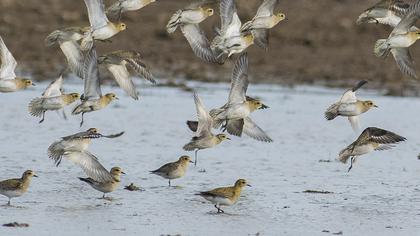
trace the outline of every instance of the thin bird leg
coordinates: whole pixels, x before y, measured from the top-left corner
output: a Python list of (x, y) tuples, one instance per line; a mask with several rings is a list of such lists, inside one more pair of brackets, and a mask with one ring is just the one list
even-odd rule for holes
[(80, 125), (81, 128), (84, 122), (84, 113), (86, 112), (82, 112), (82, 117)]
[(221, 208), (216, 205), (218, 204), (216, 204), (214, 205), (217, 210), (218, 210), (217, 213), (224, 213), (224, 212)]
[(195, 150), (195, 157), (194, 166), (198, 165), (197, 164), (197, 156), (198, 150), (199, 149)]
[(7, 205), (9, 205), (10, 207), (11, 203), (11, 199), (9, 198)]
[(350, 172), (350, 170), (351, 170), (353, 166), (354, 156), (352, 156), (351, 159), (351, 163), (349, 169), (348, 167), (348, 172)]
[(102, 197), (102, 199), (105, 199), (105, 192)]
[(42, 119), (38, 122), (41, 123), (45, 120), (45, 112), (47, 111), (43, 111), (42, 115)]
[(169, 181), (169, 187), (171, 187), (171, 181), (169, 179), (168, 183)]
[(63, 118), (66, 120), (68, 120), (67, 115), (64, 109), (62, 110), (63, 116)]

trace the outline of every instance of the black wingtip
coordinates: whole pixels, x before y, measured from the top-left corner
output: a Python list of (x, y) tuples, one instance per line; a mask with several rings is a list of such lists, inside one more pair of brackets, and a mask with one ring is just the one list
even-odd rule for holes
[(186, 123), (188, 127), (191, 131), (196, 132), (198, 127), (198, 122), (196, 121), (187, 121)]
[(364, 85), (368, 83), (368, 81), (364, 80), (360, 81), (359, 81), (357, 85), (354, 87), (352, 89), (353, 92), (357, 91), (359, 89)]

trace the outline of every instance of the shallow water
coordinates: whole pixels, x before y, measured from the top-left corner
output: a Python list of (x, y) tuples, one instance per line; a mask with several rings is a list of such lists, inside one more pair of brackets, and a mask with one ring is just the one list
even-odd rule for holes
[[(38, 96), (47, 84), (39, 84), (36, 89), (10, 94), (0, 94), (1, 145), (2, 151), (0, 155), (1, 168), (0, 179), (18, 177), (25, 169), (34, 169), (40, 178), (34, 178), (29, 191), (23, 197), (12, 199), (12, 204), (19, 207), (0, 207), (0, 223), (18, 222), (31, 224), (28, 228), (0, 228), (0, 235), (110, 235), (114, 234), (137, 235), (257, 235), (332, 235), (340, 232), (344, 235), (420, 235), (420, 189), (419, 184), (420, 162), (416, 157), (419, 151), (418, 115), (420, 100), (416, 98), (382, 97), (372, 92), (361, 91), (361, 97), (374, 99), (380, 108), (364, 114), (361, 120), (362, 127), (375, 126), (387, 129), (407, 137), (408, 141), (391, 150), (372, 153), (360, 158), (350, 173), (346, 172), (348, 166), (335, 161), (338, 152), (356, 138), (346, 119), (341, 118), (328, 122), (322, 117), (325, 108), (340, 97), (341, 91), (310, 87), (299, 87), (292, 89), (269, 85), (251, 85), (247, 94), (261, 98), (271, 109), (254, 112), (251, 117), (275, 140), (270, 144), (258, 142), (247, 137), (239, 138), (235, 137), (213, 149), (200, 151), (198, 167), (191, 166), (184, 178), (172, 181), (179, 188), (168, 188), (166, 179), (147, 173), (167, 162), (177, 160), (180, 155), (187, 154), (181, 148), (192, 137), (185, 125), (185, 120), (195, 118), (195, 109), (191, 93), (175, 88), (142, 86), (140, 101), (131, 100), (118, 88), (105, 87), (103, 92), (116, 91), (121, 99), (106, 109), (85, 115), (85, 125), (79, 129), (79, 117), (71, 116), (68, 109), (69, 120), (65, 120), (56, 112), (47, 113), (45, 122), (38, 125), (38, 118), (30, 117), (26, 108), (31, 98)], [(65, 160), (56, 168), (46, 153), (49, 144), (61, 137), (84, 130), (93, 126), (105, 134), (127, 131), (121, 138), (94, 140), (89, 150), (98, 156), (106, 168), (121, 166), (127, 174), (122, 180), (122, 186), (109, 195), (113, 201), (98, 199), (102, 195), (76, 178), (85, 176), (80, 169)], [(194, 194), (199, 191), (233, 184), (237, 178), (245, 178), (254, 186), (244, 189), (242, 197), (236, 205), (224, 208), (227, 214), (216, 214), (212, 205)], [(207, 108), (223, 105), (227, 96), (227, 84), (189, 83), (198, 90)], [(146, 190), (138, 192), (128, 192), (122, 187), (133, 182)], [(334, 194), (318, 194), (302, 193), (306, 190), (326, 190)], [(67, 92), (81, 90), (82, 84), (66, 85)], [(7, 203), (7, 198), (0, 196), (0, 204)]]

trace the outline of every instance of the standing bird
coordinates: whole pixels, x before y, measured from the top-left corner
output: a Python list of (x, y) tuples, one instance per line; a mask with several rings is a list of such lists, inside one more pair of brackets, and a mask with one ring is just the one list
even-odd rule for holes
[(234, 204), (238, 201), (241, 194), (242, 190), (243, 187), (247, 186), (251, 187), (251, 185), (249, 185), (245, 179), (239, 179), (235, 182), (234, 186), (217, 188), (209, 191), (199, 193), (195, 195), (197, 195), (201, 196), (207, 200), (213, 203), (216, 209), (218, 210), (217, 213), (224, 213), (224, 211), (219, 207), (223, 206), (221, 205), (230, 206)]
[(34, 86), (31, 80), (19, 77), (16, 76), (15, 71), (17, 64), (16, 60), (8, 49), (0, 35), (0, 59), (1, 63), (0, 72), (0, 92), (6, 93), (9, 92), (14, 92), (28, 88), (30, 86)]
[(62, 109), (66, 106), (76, 101), (81, 96), (77, 93), (73, 93), (65, 94), (64, 95), (62, 85), (63, 87), (63, 77), (61, 76), (51, 83), (47, 88), (42, 95), (42, 97), (33, 99), (29, 104), (28, 108), (31, 115), (37, 117), (43, 117), (38, 123), (43, 123), (45, 116), (45, 112), (49, 110), (58, 110)]
[(84, 57), (79, 44), (78, 41), (82, 39), (84, 34), (89, 31), (89, 27), (70, 27), (60, 30), (56, 30), (51, 33), (47, 36), (45, 40), (45, 44), (49, 47), (54, 46), (52, 45), (58, 44), (61, 50), (66, 58), (69, 70), (80, 78), (83, 78), (83, 61)]
[(123, 173), (125, 176), (125, 174), (120, 167), (113, 167), (109, 172), (105, 170), (105, 172), (103, 172), (103, 175), (106, 179), (97, 180), (97, 179), (89, 177), (87, 178), (83, 178), (79, 177), (80, 180), (87, 183), (93, 188), (98, 191), (102, 192), (103, 194), (102, 198), (104, 199), (105, 198), (105, 194), (108, 193), (113, 192), (119, 185), (121, 181), (120, 177)]
[(220, 64), (224, 62), (218, 60), (215, 54), (210, 47), (210, 43), (207, 37), (204, 32), (200, 29), (199, 24), (209, 17), (214, 14), (214, 10), (211, 5), (217, 1), (198, 1), (181, 10), (178, 10), (171, 18), (168, 23), (166, 27), (169, 34), (174, 33), (179, 25), (184, 36), (187, 40), (196, 56), (207, 62)]
[(134, 51), (130, 51), (118, 50), (99, 57), (97, 63), (105, 65), (108, 70), (113, 74), (114, 78), (120, 87), (129, 95), (134, 99), (138, 101), (138, 94), (136, 90), (133, 82), (130, 78), (130, 74), (127, 67), (129, 67), (136, 72), (136, 74), (144, 78), (154, 84), (156, 84), (154, 77), (147, 66), (143, 63), (142, 58), (139, 52)]
[(118, 0), (110, 6), (106, 11), (106, 15), (114, 19), (119, 19), (121, 18), (121, 14), (128, 11), (136, 11), (156, 1), (157, 0)]
[(82, 50), (89, 50), (92, 46), (94, 40), (99, 40), (103, 41), (107, 40), (115, 35), (120, 32), (126, 29), (126, 24), (121, 22), (117, 23), (110, 22), (105, 14), (105, 10), (103, 0), (84, 0), (88, 13), (90, 25), (90, 30), (85, 34), (81, 40), (81, 46)]
[(344, 116), (348, 117), (348, 119), (354, 131), (356, 132), (360, 131), (359, 116), (369, 110), (373, 107), (379, 107), (373, 102), (367, 99), (366, 101), (358, 100), (356, 96), (356, 91), (365, 84), (368, 82), (363, 80), (359, 82), (356, 86), (351, 89), (346, 91), (343, 95), (339, 101), (331, 105), (325, 112), (325, 116), (327, 120), (332, 120), (338, 116)]
[(214, 38), (211, 44), (211, 48), (216, 54), (220, 58), (225, 55), (229, 57), (234, 54), (240, 53), (254, 43), (254, 35), (250, 32), (241, 32), (241, 26), (242, 24), (237, 13), (236, 5), (234, 0), (220, 0), (220, 7), (221, 27), (218, 31), (218, 35)]
[(373, 6), (367, 9), (362, 13), (359, 16), (356, 22), (358, 24), (369, 23), (389, 25), (395, 28), (401, 20), (401, 16), (402, 17), (407, 14), (410, 7), (410, 4), (400, 0), (382, 0)]
[(100, 164), (97, 158), (92, 154), (87, 151), (87, 149), (92, 139), (103, 138), (115, 138), (121, 136), (124, 132), (119, 133), (110, 135), (103, 135), (95, 128), (91, 128), (86, 131), (77, 133), (66, 137), (62, 137), (62, 139), (51, 144), (48, 149), (48, 155), (50, 159), (54, 160), (56, 166), (59, 166), (61, 162), (63, 157), (68, 159), (77, 165), (81, 167), (88, 176), (97, 179), (106, 180), (106, 176), (104, 171), (104, 167)]
[(194, 164), (197, 165), (197, 152), (200, 150), (214, 147), (220, 143), (225, 140), (229, 140), (231, 139), (224, 134), (220, 134), (214, 135), (211, 131), (213, 124), (212, 118), (206, 110), (201, 100), (198, 95), (199, 94), (194, 93), (194, 99), (196, 107), (198, 119), (198, 123), (197, 130), (194, 135), (190, 142), (184, 145), (183, 149), (187, 151), (195, 151), (195, 159)]
[(365, 129), (357, 139), (357, 140), (344, 149), (339, 153), (339, 160), (343, 163), (347, 163), (347, 161), (351, 156), (351, 162), (348, 171), (350, 171), (353, 165), (356, 161), (357, 157), (377, 150), (387, 150), (392, 148), (394, 143), (395, 144), (406, 140), (407, 139), (394, 133), (389, 131), (374, 127), (370, 127)]
[(264, 0), (258, 9), (255, 17), (251, 20), (243, 24), (241, 28), (241, 32), (252, 32), (254, 39), (254, 43), (258, 46), (267, 50), (269, 41), (269, 29), (273, 28), (280, 22), (286, 19), (285, 14), (281, 12), (274, 14), (274, 10), (277, 4), (278, 4), (278, 0)]
[(31, 182), (32, 177), (39, 177), (31, 170), (26, 170), (23, 174), (21, 178), (11, 179), (5, 180), (0, 182), (0, 194), (5, 196), (9, 198), (7, 205), (11, 205), (11, 198), (18, 197), (22, 196), (28, 189)]
[(84, 93), (81, 99), (82, 102), (74, 108), (72, 114), (75, 115), (82, 114), (82, 119), (80, 124), (80, 128), (83, 125), (84, 119), (83, 120), (84, 113), (89, 112), (96, 111), (104, 108), (110, 104), (114, 100), (119, 98), (113, 93), (107, 93), (106, 95), (102, 95), (100, 84), (100, 80), (98, 66), (98, 61), (95, 46), (93, 46), (88, 53), (85, 58), (84, 65), (84, 73), (83, 77), (84, 81)]
[(408, 12), (393, 30), (387, 39), (380, 39), (375, 43), (374, 52), (376, 56), (384, 58), (391, 52), (398, 66), (402, 73), (406, 74), (414, 78), (417, 78), (416, 72), (414, 68), (414, 64), (408, 48), (416, 42), (420, 37), (420, 30), (417, 29), (412, 32), (412, 28), (419, 18), (420, 16), (420, 1), (418, 0), (410, 7)]
[(155, 170), (149, 172), (152, 174), (155, 174), (160, 176), (166, 179), (168, 179), (169, 187), (171, 187), (171, 180), (174, 179), (180, 178), (184, 176), (187, 170), (188, 166), (189, 163), (193, 163), (190, 157), (184, 155), (179, 158), (178, 161), (174, 162), (168, 163)]

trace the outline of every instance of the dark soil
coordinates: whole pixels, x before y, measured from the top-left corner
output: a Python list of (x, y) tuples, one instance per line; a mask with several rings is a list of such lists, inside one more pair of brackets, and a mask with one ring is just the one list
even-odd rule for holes
[[(391, 94), (415, 94), (418, 82), (405, 77), (401, 74), (392, 58), (382, 59), (377, 58), (372, 54), (374, 44), (377, 39), (387, 37), (391, 29), (381, 25), (356, 25), (355, 21), (360, 13), (379, 0), (365, 0), (361, 1), (349, 0), (280, 0), (280, 8), (287, 16), (287, 20), (282, 22), (272, 30), (270, 48), (267, 52), (254, 46), (248, 50), (250, 57), (250, 76), (252, 82), (282, 83), (291, 85), (303, 83), (333, 86), (348, 86), (359, 80), (365, 79), (369, 81), (368, 87), (384, 89)], [(112, 43), (97, 43), (99, 54), (119, 49), (132, 49), (140, 51), (156, 76), (162, 78), (182, 78), (207, 81), (229, 81), (232, 65), (231, 61), (222, 66), (208, 64), (195, 57), (179, 30), (171, 36), (166, 33), (165, 26), (172, 13), (189, 3), (185, 0), (160, 0), (139, 11), (126, 13), (122, 18), (129, 28), (112, 39)], [(82, 0), (1, 0), (0, 5), (0, 34), (18, 61), (20, 72), (31, 74), (38, 80), (55, 78), (65, 66), (65, 59), (57, 47), (48, 48), (44, 46), (44, 38), (55, 29), (71, 26), (87, 25), (88, 21), (86, 9)], [(255, 0), (238, 0), (237, 4), (243, 21), (252, 17), (261, 1)], [(212, 35), (212, 28), (220, 23), (218, 15), (214, 15), (202, 24), (208, 34)], [(414, 59), (420, 58), (419, 45), (414, 45), (411, 49)], [(105, 0), (107, 6), (113, 1)]]

